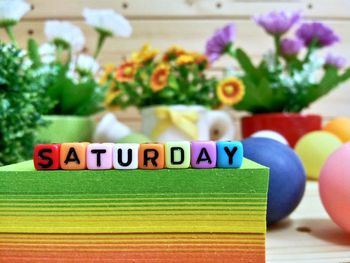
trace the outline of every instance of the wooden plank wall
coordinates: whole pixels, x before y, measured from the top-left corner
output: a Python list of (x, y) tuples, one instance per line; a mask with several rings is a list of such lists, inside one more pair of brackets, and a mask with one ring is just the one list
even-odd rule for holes
[[(113, 8), (129, 18), (134, 29), (132, 37), (128, 39), (115, 38), (108, 41), (100, 58), (100, 63), (118, 63), (129, 53), (139, 48), (143, 43), (147, 42), (162, 50), (173, 44), (178, 44), (186, 48), (200, 51), (204, 50), (205, 41), (212, 33), (216, 29), (231, 21), (235, 21), (238, 32), (236, 45), (243, 47), (257, 59), (269, 48), (272, 47), (272, 41), (261, 29), (255, 25), (251, 18), (254, 14), (267, 12), (273, 10), (302, 10), (305, 18), (309, 20), (321, 20), (333, 27), (342, 38), (342, 42), (331, 49), (345, 56), (350, 60), (350, 0), (344, 0), (244, 0), (96, 0), (62, 0), (58, 1), (40, 0), (28, 0), (32, 5), (32, 10), (16, 28), (15, 31), (21, 45), (23, 45), (28, 37), (33, 36), (42, 42), (46, 41), (43, 32), (45, 19), (58, 19), (71, 21), (82, 28), (87, 39), (86, 50), (92, 52), (96, 41), (96, 34), (91, 28), (85, 25), (81, 13), (82, 7), (101, 8)], [(307, 112), (322, 113), (326, 119), (340, 115), (350, 116), (350, 83), (347, 83), (331, 94), (313, 105)], [(130, 110), (118, 114), (120, 118), (134, 127), (138, 127), (139, 117), (135, 110)], [(230, 62), (224, 59), (213, 69), (217, 72)], [(0, 32), (0, 39), (4, 38), (4, 32)]]

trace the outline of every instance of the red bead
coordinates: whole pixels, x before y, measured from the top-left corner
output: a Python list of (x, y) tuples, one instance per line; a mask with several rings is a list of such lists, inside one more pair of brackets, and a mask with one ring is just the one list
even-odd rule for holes
[(61, 145), (59, 144), (39, 144), (35, 146), (34, 150), (34, 154), (33, 156), (35, 169), (40, 170), (55, 170), (60, 169), (60, 149)]

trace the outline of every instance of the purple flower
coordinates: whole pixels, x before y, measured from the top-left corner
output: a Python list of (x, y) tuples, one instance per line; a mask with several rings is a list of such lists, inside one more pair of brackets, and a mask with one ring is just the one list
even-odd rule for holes
[(299, 52), (303, 47), (303, 43), (301, 40), (297, 39), (290, 39), (286, 38), (281, 41), (280, 48), (281, 54), (285, 56), (294, 56), (298, 54)]
[(334, 66), (338, 69), (342, 69), (345, 65), (346, 63), (346, 59), (344, 57), (335, 55), (330, 53), (326, 55), (325, 61), (325, 65), (329, 65)]
[(316, 42), (317, 47), (323, 47), (332, 45), (334, 43), (339, 41), (339, 37), (335, 34), (333, 30), (324, 24), (319, 22), (312, 22), (310, 23), (303, 23), (297, 31), (296, 33), (297, 37), (303, 41), (306, 46), (310, 45), (313, 41), (317, 41)]
[(235, 26), (233, 23), (229, 23), (224, 27), (216, 31), (212, 37), (207, 41), (206, 46), (206, 55), (211, 63), (215, 61), (226, 51), (227, 47), (231, 44), (235, 37), (236, 33)]
[(273, 11), (266, 15), (255, 16), (254, 19), (257, 24), (263, 27), (266, 31), (268, 33), (272, 35), (281, 35), (285, 33), (295, 24), (299, 21), (301, 17), (300, 12), (295, 12)]

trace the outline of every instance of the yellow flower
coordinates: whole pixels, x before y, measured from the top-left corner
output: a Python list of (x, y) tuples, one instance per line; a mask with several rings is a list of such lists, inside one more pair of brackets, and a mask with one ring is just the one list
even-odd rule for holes
[(117, 67), (113, 64), (107, 64), (103, 67), (103, 71), (99, 80), (99, 83), (102, 85), (106, 84), (107, 80), (108, 81), (111, 74), (116, 68)]
[(187, 53), (184, 49), (178, 46), (174, 45), (170, 47), (165, 51), (165, 52), (163, 56), (163, 61), (165, 61), (167, 62), (178, 57)]
[(217, 95), (219, 99), (222, 103), (226, 105), (230, 105), (230, 106), (238, 103), (243, 99), (245, 92), (245, 88), (243, 82), (239, 79), (235, 77), (230, 77), (221, 81), (220, 81), (217, 87)]
[(185, 55), (180, 55), (176, 60), (176, 64), (178, 65), (182, 65), (191, 64), (195, 62), (195, 61), (194, 57), (188, 54), (183, 54)]
[(157, 92), (161, 90), (167, 85), (168, 79), (169, 74), (170, 70), (169, 66), (165, 64), (161, 64), (157, 66), (153, 72), (151, 77), (150, 84), (151, 87), (154, 92)]
[(203, 54), (198, 53), (194, 52), (190, 54), (194, 57), (194, 63), (198, 64), (202, 64), (205, 68), (209, 65), (207, 57)]
[(111, 90), (111, 88), (105, 98), (104, 104), (107, 109), (114, 111), (114, 110), (118, 110), (119, 108), (119, 106), (117, 105), (113, 105), (112, 103), (116, 96), (117, 97), (119, 95), (120, 91), (116, 90)]
[(136, 52), (132, 53), (132, 61), (141, 64), (148, 62), (152, 60), (159, 54), (159, 50), (157, 49), (152, 48), (149, 44), (145, 44), (141, 49), (139, 52)]
[(125, 62), (116, 69), (115, 73), (115, 77), (117, 81), (122, 82), (127, 82), (132, 81), (136, 72), (137, 68), (137, 67), (136, 63), (132, 62)]

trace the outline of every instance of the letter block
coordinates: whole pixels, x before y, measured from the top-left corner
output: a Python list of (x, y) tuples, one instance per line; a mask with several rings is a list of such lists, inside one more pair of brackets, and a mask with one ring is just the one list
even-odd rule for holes
[(139, 164), (138, 160), (139, 144), (131, 143), (119, 143), (114, 145), (113, 152), (113, 165), (115, 169), (137, 169)]
[(172, 142), (169, 142), (165, 144), (165, 159), (166, 159), (165, 163), (167, 168), (189, 168), (191, 161), (191, 149), (190, 142), (186, 141), (176, 141)]
[(61, 144), (60, 157), (60, 164), (62, 169), (69, 170), (79, 170), (86, 169), (86, 150), (88, 143), (63, 143)]
[(242, 164), (243, 160), (243, 146), (241, 142), (237, 141), (220, 141), (216, 143), (217, 147), (217, 167), (224, 168), (240, 168)]
[(140, 144), (139, 153), (139, 168), (142, 169), (163, 169), (165, 164), (165, 160), (164, 144), (151, 143), (149, 144)]
[(112, 161), (113, 153), (113, 144), (111, 143), (92, 143), (87, 146), (87, 151), (86, 155), (87, 161), (87, 168), (91, 170), (95, 170), (112, 169), (113, 165)]
[(191, 166), (194, 168), (199, 168), (203, 169), (212, 168), (216, 167), (216, 161), (217, 157), (216, 150), (216, 146), (215, 142), (211, 141), (193, 141), (191, 144)]
[(33, 156), (35, 169), (40, 170), (55, 170), (60, 169), (60, 144), (39, 144), (35, 146)]

